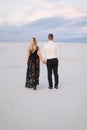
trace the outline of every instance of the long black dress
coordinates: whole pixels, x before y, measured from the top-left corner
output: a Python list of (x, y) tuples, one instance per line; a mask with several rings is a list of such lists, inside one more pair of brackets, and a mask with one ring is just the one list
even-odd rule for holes
[(33, 52), (31, 52), (29, 57), (28, 60), (27, 68), (26, 79), (25, 87), (32, 88), (32, 87), (36, 89), (35, 87), (39, 84), (39, 80), (40, 68), (40, 61), (39, 57), (37, 53), (38, 49), (38, 46), (37, 49)]

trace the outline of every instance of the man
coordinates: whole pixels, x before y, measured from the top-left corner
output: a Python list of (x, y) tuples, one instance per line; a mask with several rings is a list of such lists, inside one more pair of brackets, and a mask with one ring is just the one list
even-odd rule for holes
[(47, 71), (48, 75), (48, 79), (49, 87), (47, 88), (52, 89), (53, 88), (52, 73), (54, 74), (54, 82), (55, 80), (54, 88), (58, 89), (59, 78), (58, 73), (58, 69), (59, 55), (59, 49), (57, 45), (57, 43), (56, 45), (53, 41), (54, 36), (53, 38), (53, 34), (49, 34), (48, 37), (48, 41), (49, 41), (45, 46), (44, 44), (43, 52), (43, 56), (46, 60)]

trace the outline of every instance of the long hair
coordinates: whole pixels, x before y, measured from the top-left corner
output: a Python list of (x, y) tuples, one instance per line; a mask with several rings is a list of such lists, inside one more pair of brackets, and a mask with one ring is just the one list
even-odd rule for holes
[(37, 41), (35, 37), (33, 37), (30, 42), (29, 48), (30, 52), (33, 52), (37, 47)]

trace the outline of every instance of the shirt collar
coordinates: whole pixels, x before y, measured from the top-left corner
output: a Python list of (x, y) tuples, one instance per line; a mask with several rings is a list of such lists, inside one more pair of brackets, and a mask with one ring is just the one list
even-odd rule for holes
[(49, 43), (53, 43), (52, 39), (51, 41), (50, 39)]

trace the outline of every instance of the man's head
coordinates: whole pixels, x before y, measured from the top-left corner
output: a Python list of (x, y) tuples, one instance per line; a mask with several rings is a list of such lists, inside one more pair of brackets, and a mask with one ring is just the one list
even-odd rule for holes
[(48, 40), (53, 40), (53, 34), (49, 34), (48, 36)]

